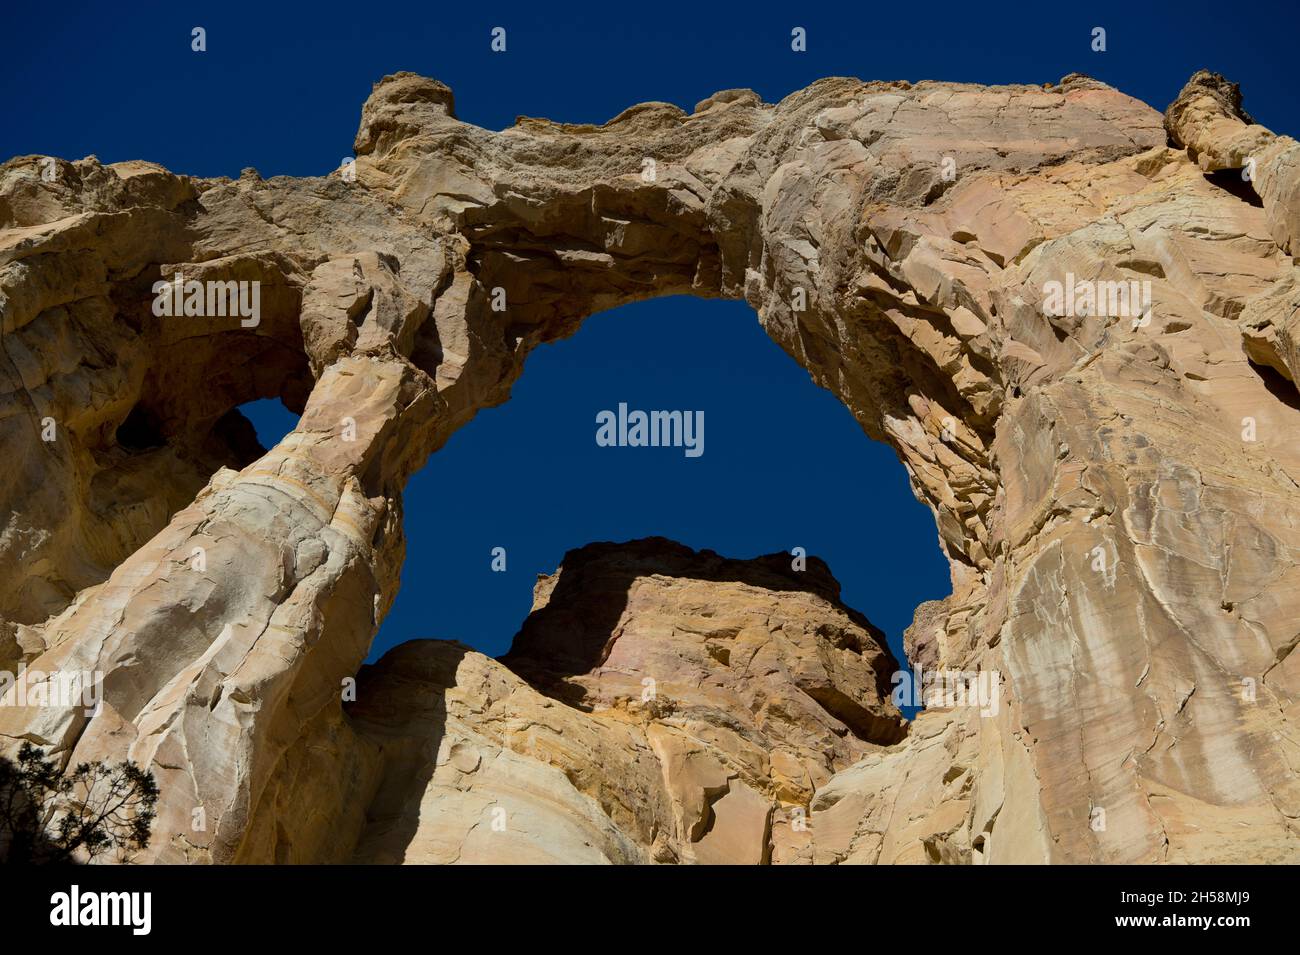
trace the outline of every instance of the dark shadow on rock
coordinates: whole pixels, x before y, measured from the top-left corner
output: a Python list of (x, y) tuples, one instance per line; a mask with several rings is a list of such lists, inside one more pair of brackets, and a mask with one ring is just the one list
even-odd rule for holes
[(1254, 184), (1243, 176), (1243, 170), (1239, 168), (1228, 168), (1205, 173), (1205, 179), (1210, 183), (1252, 206), (1263, 209), (1263, 201), (1255, 191)]
[(0, 864), (12, 865), (59, 864), (77, 864), (75, 860), (69, 857), (57, 843), (50, 839), (42, 823), (39, 807), (33, 804), (20, 780), (21, 771), (18, 765), (6, 757), (0, 757)]
[(357, 701), (343, 705), (345, 714), (358, 735), (377, 747), (383, 763), (380, 782), (367, 810), (366, 820), (351, 862), (364, 864), (401, 863), (418, 827), (420, 802), (434, 774), (446, 724), (445, 691), (455, 683), (459, 663), (472, 648), (452, 641), (414, 640), (394, 646), (375, 664), (363, 666), (357, 677)]
[(1250, 367), (1258, 376), (1268, 392), (1281, 403), (1295, 410), (1300, 410), (1300, 395), (1295, 384), (1275, 368), (1251, 359), (1248, 363)]

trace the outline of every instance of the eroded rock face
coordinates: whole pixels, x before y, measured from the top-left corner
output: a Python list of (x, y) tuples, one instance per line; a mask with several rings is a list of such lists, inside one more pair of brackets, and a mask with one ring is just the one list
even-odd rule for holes
[[(11, 466), (0, 484), (0, 664), (103, 672), (104, 706), (92, 717), (80, 707), (0, 708), (0, 736), (37, 741), (69, 760), (130, 757), (153, 768), (164, 791), (153, 844), (140, 861), (228, 861), (329, 855), (323, 825), (334, 809), (298, 800), (341, 772), (361, 805), (382, 761), (371, 744), (353, 746), (339, 699), (394, 596), (403, 549), (400, 504), (404, 479), (479, 409), (505, 400), (530, 348), (571, 333), (590, 312), (669, 292), (746, 299), (770, 335), (854, 413), (868, 435), (894, 446), (918, 496), (934, 510), (954, 593), (919, 619), (910, 644), (930, 668), (996, 673), (1003, 699), (997, 717), (927, 711), (903, 742), (868, 753), (821, 780), (781, 771), (812, 796), (813, 856), (828, 861), (999, 861), (1128, 862), (1297, 859), (1300, 795), (1294, 727), (1300, 606), (1300, 451), (1294, 338), (1300, 154), (1295, 141), (1253, 124), (1222, 77), (1198, 73), (1166, 115), (1080, 75), (1041, 87), (823, 80), (771, 106), (747, 90), (716, 94), (693, 111), (645, 103), (596, 128), (528, 119), (497, 133), (457, 121), (450, 89), (405, 73), (379, 82), (362, 112), (355, 169), (321, 179), (194, 180), (148, 164), (11, 160), (0, 167), (0, 443)], [(519, 669), (605, 714), (639, 671), (661, 665), (654, 635), (672, 629), (649, 608), (643, 636), (613, 642), (607, 671), (551, 672), (527, 645), (556, 646), (542, 609), (520, 647)], [(796, 655), (774, 656), (782, 680), (876, 747), (884, 724), (865, 671)], [(536, 833), (578, 826), (607, 860), (698, 854), (673, 808), (648, 843), (581, 788)], [(153, 315), (150, 289), (178, 272), (195, 281), (260, 281), (261, 321)], [(233, 407), (276, 394), (303, 416), (294, 432), (262, 454)], [(498, 664), (440, 661), (425, 667), (490, 699), (523, 699)], [(812, 709), (777, 742), (798, 752), (828, 729)], [(393, 856), (391, 841), (348, 812), (353, 832), (376, 858)], [(774, 688), (734, 681), (719, 690), (730, 700), (759, 701)], [(484, 851), (431, 836), (429, 857)]]
[(888, 698), (896, 664), (874, 627), (838, 601), (838, 585), (819, 561), (795, 572), (787, 555), (738, 562), (652, 538), (625, 545), (594, 545), (569, 553), (557, 574), (539, 580), (534, 609), (508, 656), (498, 663), (453, 642), (422, 641), (400, 645), (363, 673), (346, 719), (363, 751), (379, 753), (382, 766), (353, 859), (366, 862), (692, 862), (730, 864), (812, 861), (808, 806), (814, 792), (839, 771), (901, 737), (902, 720)]

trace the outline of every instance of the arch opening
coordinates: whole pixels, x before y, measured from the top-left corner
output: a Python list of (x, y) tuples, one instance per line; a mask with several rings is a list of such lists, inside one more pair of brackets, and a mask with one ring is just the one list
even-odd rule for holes
[[(408, 483), (402, 499), (407, 541), (401, 588), (371, 647), (371, 662), (401, 642), (418, 638), (456, 639), (490, 656), (504, 655), (529, 613), (536, 578), (554, 572), (568, 551), (599, 541), (625, 542), (655, 536), (734, 559), (801, 552), (825, 560), (841, 587), (842, 600), (881, 628), (900, 667), (909, 669), (902, 636), (919, 604), (950, 593), (949, 571), (930, 510), (916, 500), (893, 448), (867, 437), (849, 410), (774, 343), (746, 303), (676, 296), (624, 305), (587, 319), (577, 334), (534, 351), (509, 400), (460, 428)], [(597, 416), (620, 408), (699, 415), (704, 425), (698, 457), (683, 447), (601, 446)]]

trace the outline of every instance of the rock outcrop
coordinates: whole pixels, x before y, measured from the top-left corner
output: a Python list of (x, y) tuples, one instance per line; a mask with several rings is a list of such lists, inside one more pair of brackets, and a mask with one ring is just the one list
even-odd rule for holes
[[(1291, 722), (1300, 690), (1300, 449), (1295, 342), (1298, 145), (1249, 121), (1232, 84), (1209, 73), (1195, 76), (1166, 115), (1085, 76), (1037, 87), (823, 80), (771, 106), (747, 90), (716, 93), (693, 110), (643, 103), (599, 127), (526, 119), (499, 133), (459, 122), (448, 87), (408, 73), (379, 82), (363, 109), (354, 165), (319, 179), (195, 180), (148, 164), (19, 157), (0, 166), (0, 444), (10, 465), (0, 483), (0, 667), (101, 672), (103, 706), (0, 707), (0, 739), (36, 741), (66, 760), (130, 757), (152, 769), (163, 789), (154, 840), (141, 862), (328, 858), (329, 825), (353, 826), (362, 856), (394, 859), (392, 832), (304, 801), (306, 794), (388, 778), (377, 744), (353, 745), (353, 719), (412, 748), (412, 785), (351, 796), (410, 829), (409, 794), (456, 820), (519, 787), (558, 794), (517, 849), (546, 855), (555, 832), (581, 833), (592, 859), (711, 858), (710, 835), (753, 854), (760, 804), (811, 792), (811, 842), (771, 836), (773, 860), (1122, 862), (1300, 859), (1300, 751)], [(477, 410), (505, 400), (530, 348), (573, 332), (589, 313), (647, 296), (678, 293), (746, 299), (771, 337), (898, 454), (917, 496), (933, 509), (954, 592), (913, 627), (909, 652), (929, 670), (996, 675), (1001, 706), (928, 709), (899, 743), (873, 686), (881, 656), (869, 629), (844, 611), (837, 651), (769, 649), (777, 683), (727, 677), (716, 693), (758, 740), (661, 751), (691, 782), (645, 812), (658, 829), (636, 829), (602, 793), (550, 760), (516, 752), (489, 726), (416, 698), (408, 717), (431, 728), (409, 740), (402, 714), (344, 713), (340, 698), (394, 597), (404, 548), (400, 496), (406, 478)], [(491, 661), (411, 647), (376, 671), (433, 683), (467, 711), (540, 707), (567, 720), (613, 721), (637, 673), (663, 666), (653, 635), (672, 631), (667, 617), (609, 645), (592, 619), (578, 618), (580, 645), (558, 644), (549, 603), (530, 622), (512, 659), (536, 690)], [(155, 282), (259, 283), (260, 316), (158, 316)], [(272, 395), (303, 414), (295, 430), (264, 454), (233, 408)], [(482, 843), (416, 826), (417, 855), (478, 857)], [(428, 757), (438, 722), (473, 740), (441, 763)], [(616, 583), (596, 566), (593, 614), (610, 616)], [(778, 691), (801, 702), (794, 729), (769, 711)], [(705, 589), (745, 619), (725, 578)], [(828, 731), (838, 741), (815, 773), (809, 755)], [(570, 653), (570, 670), (546, 662), (547, 647)], [(701, 796), (720, 823), (700, 833)], [(484, 780), (476, 797), (452, 772)]]
[[(813, 861), (808, 809), (814, 792), (835, 774), (902, 738), (902, 719), (889, 700), (896, 664), (875, 628), (838, 600), (838, 585), (819, 561), (794, 572), (788, 555), (736, 562), (655, 539), (624, 545), (592, 545), (566, 555), (560, 571), (538, 583), (534, 609), (510, 653), (498, 663), (455, 643), (422, 641), (400, 645), (362, 673), (346, 722), (363, 750), (379, 754), (374, 795), (364, 808), (353, 860), (365, 862), (693, 862), (727, 864)], [(330, 796), (320, 791), (307, 801), (322, 806)]]

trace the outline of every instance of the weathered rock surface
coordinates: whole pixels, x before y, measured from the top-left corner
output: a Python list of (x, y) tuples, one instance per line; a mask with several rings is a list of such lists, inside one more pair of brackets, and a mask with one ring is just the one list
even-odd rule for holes
[[(379, 82), (363, 110), (353, 178), (200, 180), (144, 164), (14, 158), (0, 167), (0, 444), (9, 466), (0, 482), (0, 665), (102, 671), (105, 705), (91, 717), (80, 707), (0, 708), (0, 737), (35, 740), (70, 760), (130, 757), (153, 768), (164, 791), (147, 862), (325, 858), (348, 825), (371, 858), (395, 857), (391, 833), (303, 799), (325, 787), (359, 787), (348, 805), (382, 801), (393, 826), (410, 826), (408, 794), (456, 820), (519, 786), (555, 796), (519, 838), (518, 853), (556, 853), (560, 832), (583, 834), (594, 860), (709, 854), (682, 826), (699, 816), (697, 797), (668, 793), (651, 840), (547, 759), (513, 768), (517, 753), (476, 721), (454, 718), (501, 751), (472, 772), (470, 750), (433, 761), (431, 734), (415, 735), (411, 787), (391, 791), (373, 743), (355, 746), (339, 700), (394, 596), (403, 549), (400, 494), (406, 477), (479, 409), (505, 400), (531, 347), (571, 333), (590, 312), (670, 292), (746, 299), (772, 337), (895, 451), (935, 517), (954, 592), (913, 629), (912, 646), (930, 668), (997, 673), (1003, 703), (995, 717), (968, 708), (927, 712), (900, 743), (861, 755), (844, 735), (824, 781), (808, 768), (808, 748), (836, 721), (878, 736), (885, 715), (867, 685), (838, 682), (877, 669), (804, 650), (772, 657), (777, 684), (724, 679), (718, 699), (747, 704), (770, 770), (699, 768), (691, 750), (670, 756), (751, 833), (760, 809), (753, 799), (812, 789), (812, 845), (773, 840), (772, 854), (840, 861), (1180, 862), (1300, 859), (1300, 752), (1293, 723), (1300, 686), (1300, 417), (1294, 341), (1300, 157), (1295, 141), (1252, 124), (1224, 79), (1198, 73), (1163, 119), (1154, 109), (1083, 76), (1040, 87), (824, 80), (771, 106), (747, 90), (717, 93), (692, 112), (644, 103), (597, 127), (525, 119), (499, 133), (460, 123), (445, 85), (405, 73)], [(527, 688), (496, 663), (399, 657), (387, 666), (425, 672), (472, 708), (544, 706), (568, 719), (613, 720), (635, 674), (663, 665), (654, 635), (673, 631), (650, 603), (643, 636), (614, 640), (606, 668), (556, 672), (528, 645), (555, 646), (541, 610), (519, 648), (519, 668), (590, 715)], [(151, 284), (179, 273), (192, 280), (261, 282), (261, 321), (152, 315)], [(233, 408), (252, 398), (278, 396), (303, 416), (294, 432), (263, 454)], [(417, 834), (415, 856), (480, 858), (495, 848), (436, 827)], [(790, 686), (815, 702), (789, 727), (761, 708), (766, 695)], [(1052, 284), (1080, 291), (1077, 307), (1048, 306)], [(453, 770), (498, 786), (469, 798)], [(1117, 282), (1149, 283), (1131, 306)], [(756, 844), (728, 833), (727, 851)], [(746, 617), (724, 586), (726, 612)], [(598, 604), (615, 599), (597, 575)]]
[[(872, 626), (838, 601), (838, 586), (819, 562), (793, 572), (788, 555), (736, 562), (653, 538), (625, 545), (593, 545), (568, 554), (560, 571), (538, 583), (534, 610), (509, 655), (498, 663), (455, 643), (422, 641), (400, 645), (361, 673), (356, 703), (321, 735), (333, 741), (350, 729), (362, 760), (344, 755), (341, 765), (364, 763), (376, 781), (368, 801), (339, 803), (333, 831), (339, 857), (350, 844), (341, 834), (357, 832), (354, 862), (691, 862), (739, 864), (812, 861), (808, 809), (813, 793), (836, 773), (901, 737), (902, 720), (888, 699), (896, 663)], [(323, 789), (285, 800), (321, 806), (338, 801)], [(287, 833), (289, 846), (309, 844)], [(309, 735), (305, 749), (323, 748)], [(319, 788), (322, 776), (302, 776)]]

